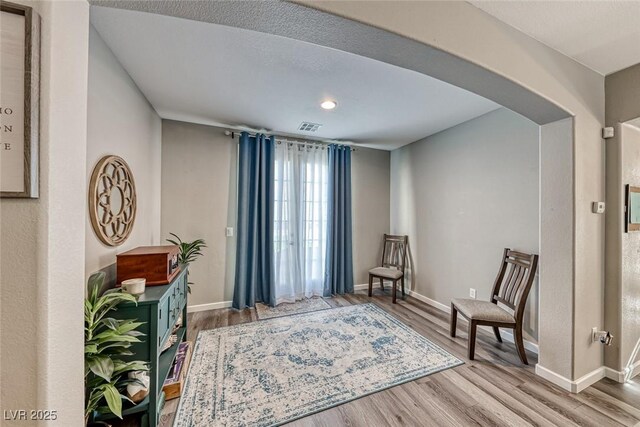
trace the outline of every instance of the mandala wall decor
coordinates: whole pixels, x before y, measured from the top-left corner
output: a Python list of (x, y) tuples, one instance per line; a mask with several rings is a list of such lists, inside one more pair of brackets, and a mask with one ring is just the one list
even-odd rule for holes
[(89, 185), (89, 213), (93, 229), (100, 240), (104, 243), (111, 246), (117, 246), (121, 244), (127, 239), (131, 232), (135, 221), (137, 204), (135, 183), (131, 170), (126, 162), (120, 157), (113, 155), (102, 157), (94, 168)]

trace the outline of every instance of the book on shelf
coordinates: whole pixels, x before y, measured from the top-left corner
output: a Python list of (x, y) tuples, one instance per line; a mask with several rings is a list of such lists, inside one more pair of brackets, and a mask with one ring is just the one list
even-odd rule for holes
[(168, 400), (176, 398), (180, 396), (185, 381), (191, 354), (192, 343), (189, 341), (180, 343), (173, 364), (163, 385), (163, 390), (165, 394), (165, 399)]

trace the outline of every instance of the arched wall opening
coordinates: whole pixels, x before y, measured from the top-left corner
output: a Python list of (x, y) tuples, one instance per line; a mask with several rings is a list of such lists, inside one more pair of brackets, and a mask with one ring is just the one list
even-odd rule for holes
[[(428, 20), (419, 27), (411, 22), (411, 10), (396, 10), (389, 3), (369, 4), (364, 8), (347, 2), (314, 3), (310, 6), (325, 9), (331, 13), (293, 3), (227, 2), (156, 2), (109, 0), (92, 0), (90, 4), (166, 15), (230, 26), (287, 37), (360, 55), (425, 74), (488, 98), (540, 124), (540, 205), (539, 358), (538, 373), (575, 392), (586, 384), (574, 381), (601, 367), (602, 350), (587, 343), (587, 331), (602, 322), (601, 302), (603, 267), (602, 258), (604, 227), (602, 219), (588, 216), (585, 210), (591, 200), (603, 200), (603, 165), (601, 139), (594, 132), (599, 132), (605, 111), (597, 106), (605, 92), (592, 94), (591, 89), (599, 84), (599, 78), (578, 65), (512, 29), (506, 29), (468, 4), (424, 4), (411, 6), (423, 9), (420, 16)], [(463, 48), (456, 36), (438, 26), (437, 15), (452, 18), (452, 23), (462, 25), (466, 19), (473, 19), (479, 31), (508, 48), (503, 53), (497, 45), (483, 60), (466, 50), (475, 48), (472, 43)], [(509, 60), (517, 62), (525, 51), (541, 63), (508, 64)], [(442, 41), (428, 33), (430, 23), (434, 32), (444, 31)], [(559, 99), (567, 99), (561, 106), (553, 93), (557, 89)], [(530, 78), (518, 78), (518, 73), (531, 74)], [(586, 149), (577, 149), (579, 139)], [(587, 160), (587, 152), (598, 154)], [(452, 28), (464, 33), (462, 26)]]

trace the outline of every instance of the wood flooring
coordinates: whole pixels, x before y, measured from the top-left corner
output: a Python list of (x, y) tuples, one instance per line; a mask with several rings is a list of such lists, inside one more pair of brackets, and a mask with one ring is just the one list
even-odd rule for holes
[[(578, 394), (570, 394), (534, 374), (537, 355), (528, 352), (530, 366), (523, 366), (518, 359), (514, 345), (510, 343), (497, 343), (492, 333), (479, 330), (475, 361), (466, 359), (466, 322), (458, 321), (458, 338), (451, 338), (448, 331), (449, 315), (410, 297), (399, 299), (396, 305), (391, 304), (390, 292), (376, 289), (371, 299), (363, 291), (327, 300), (333, 307), (373, 302), (433, 342), (465, 361), (463, 365), (376, 393), (293, 422), (287, 426), (329, 427), (344, 426), (521, 426), (530, 425), (553, 426), (640, 426), (640, 377), (624, 385), (605, 379)], [(257, 321), (254, 310), (237, 311), (229, 309), (190, 313), (188, 339), (195, 341), (198, 331), (225, 326)], [(172, 426), (178, 399), (166, 403), (160, 426)]]

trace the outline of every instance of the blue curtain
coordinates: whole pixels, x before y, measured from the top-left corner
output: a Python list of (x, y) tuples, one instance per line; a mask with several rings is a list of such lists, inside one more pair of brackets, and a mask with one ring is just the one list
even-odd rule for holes
[(352, 251), (351, 175), (351, 147), (333, 144), (328, 147), (329, 166), (328, 171), (328, 203), (327, 248), (324, 294), (325, 297), (337, 294), (352, 293), (354, 289)]
[(259, 134), (253, 137), (244, 132), (240, 136), (238, 170), (237, 239), (235, 280), (233, 307), (237, 309), (254, 306), (256, 302), (263, 302), (271, 305), (275, 304), (275, 293), (273, 269), (274, 175), (274, 164), (275, 142), (274, 138)]

